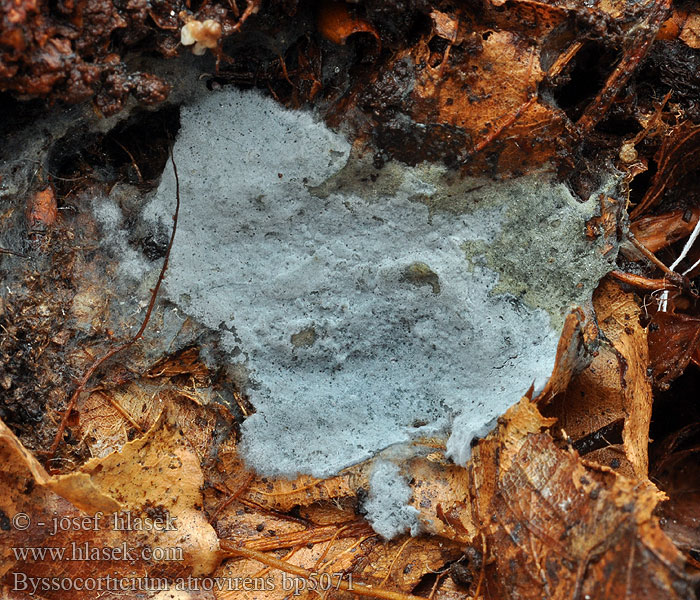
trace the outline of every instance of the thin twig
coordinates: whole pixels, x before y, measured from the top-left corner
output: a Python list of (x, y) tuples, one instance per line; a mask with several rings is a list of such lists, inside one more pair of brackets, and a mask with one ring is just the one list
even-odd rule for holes
[[(281, 559), (287, 561), (291, 558), (305, 546), (302, 545), (291, 548)], [(266, 565), (256, 573), (253, 576), (253, 580), (264, 577), (272, 570), (272, 567)]]
[(429, 600), (432, 600), (442, 580), (447, 576), (449, 572), (449, 568), (447, 568), (437, 574), (435, 581), (431, 589), (431, 591), (428, 597)]
[(636, 288), (648, 291), (657, 291), (666, 289), (670, 285), (675, 285), (666, 279), (652, 279), (631, 273), (625, 272), (618, 270), (610, 271), (610, 275), (623, 283)]
[(248, 0), (247, 5), (241, 17), (237, 23), (231, 29), (230, 33), (233, 33), (240, 29), (245, 22), (251, 15), (256, 14), (260, 8), (261, 0)]
[[(700, 218), (694, 228), (690, 236), (677, 259), (669, 266), (670, 270), (674, 271), (675, 269), (686, 256), (691, 249), (700, 233)], [(694, 264), (690, 271), (695, 266)]]
[(398, 552), (394, 557), (389, 566), (386, 574), (380, 585), (385, 585), (396, 562), (406, 547), (412, 540), (413, 538), (409, 535), (405, 541), (401, 546)]
[(503, 131), (511, 126), (519, 119), (523, 112), (535, 103), (538, 98), (536, 93), (530, 97), (510, 116), (497, 126), (495, 130), (472, 148), (469, 152), (470, 157), (479, 153), (498, 137)]
[(22, 258), (28, 258), (27, 256), (18, 252), (4, 248), (0, 248), (0, 254), (5, 254), (15, 256)]
[(121, 143), (118, 140), (114, 139), (112, 140), (128, 155), (131, 160), (131, 162), (137, 173), (140, 183), (143, 183), (144, 180), (140, 169), (134, 158), (133, 154)]
[(486, 538), (483, 532), (481, 532), (482, 544), (482, 558), (479, 579), (473, 596), (476, 600), (479, 596), (484, 579), (485, 575), (485, 570), (487, 546)]
[(90, 368), (86, 371), (72, 395), (65, 410), (53, 442), (47, 453), (47, 459), (53, 458), (65, 431), (69, 417), (77, 402), (78, 398), (97, 369), (108, 359), (131, 346), (141, 338), (146, 328), (156, 301), (158, 293), (168, 267), (169, 260), (176, 232), (180, 206), (180, 188), (176, 164), (173, 157), (172, 148), (170, 148), (170, 156), (176, 183), (176, 205), (173, 217), (173, 227), (163, 263), (157, 282), (152, 292), (148, 307), (143, 321), (138, 331), (129, 341), (110, 350), (100, 358), (94, 362)]
[(583, 46), (583, 42), (577, 40), (569, 46), (559, 55), (546, 74), (546, 78), (550, 81), (557, 77), (576, 55)]
[(125, 419), (136, 429), (141, 433), (145, 432), (143, 429), (138, 423), (121, 405), (113, 396), (107, 394), (103, 391), (99, 391), (98, 394), (102, 397), (108, 400), (108, 401), (122, 416)]
[(326, 482), (326, 480), (320, 479), (316, 479), (316, 480), (301, 486), (283, 491), (276, 492), (276, 491), (269, 492), (256, 488), (251, 488), (250, 493), (259, 494), (265, 496), (271, 496), (275, 497), (296, 494), (316, 487)]
[(213, 523), (218, 515), (223, 509), (229, 505), (245, 491), (255, 478), (255, 473), (250, 473), (244, 482), (236, 491), (232, 493), (216, 508), (212, 514), (209, 519), (209, 523)]
[(334, 535), (327, 543), (323, 551), (317, 560), (314, 565), (314, 570), (318, 571), (329, 551), (332, 546), (338, 538), (341, 532), (344, 532), (349, 526), (344, 526), (337, 529)]
[(655, 256), (645, 245), (635, 238), (635, 236), (630, 233), (628, 237), (631, 243), (653, 264), (663, 271), (669, 279), (677, 283), (683, 284), (683, 277), (668, 267)]

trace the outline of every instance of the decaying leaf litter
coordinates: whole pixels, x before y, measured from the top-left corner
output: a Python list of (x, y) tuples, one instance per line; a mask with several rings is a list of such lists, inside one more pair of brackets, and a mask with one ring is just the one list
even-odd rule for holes
[[(699, 250), (691, 243), (697, 222), (697, 15), (688, 4), (610, 2), (584, 8), (573, 3), (479, 2), (455, 6), (440, 3), (284, 4), (250, 3), (119, 7), (110, 3), (3, 6), (2, 73), (8, 115), (3, 174), (3, 272), (8, 290), (2, 301), (3, 473), (4, 586), (12, 597), (16, 575), (75, 577), (84, 569), (80, 562), (17, 560), (10, 548), (60, 546), (87, 541), (107, 547), (184, 548), (183, 560), (140, 559), (91, 563), (92, 570), (118, 577), (239, 581), (246, 576), (273, 582), (261, 590), (188, 590), (188, 595), (283, 597), (282, 572), (308, 584), (324, 572), (379, 597), (686, 598), (697, 592), (698, 538), (696, 365), (699, 354), (694, 274)], [(225, 370), (213, 371), (200, 358), (200, 350), (216, 346), (216, 336), (191, 319), (173, 326), (166, 305), (157, 302), (143, 340), (101, 367), (80, 391), (80, 381), (105, 354), (134, 338), (156, 281), (143, 282), (139, 297), (124, 299), (111, 286), (115, 261), (96, 244), (100, 234), (86, 198), (124, 184), (153, 186), (164, 168), (173, 133), (173, 108), (140, 113), (135, 103), (161, 102), (178, 94), (172, 72), (150, 57), (137, 68), (130, 55), (147, 50), (174, 57), (184, 24), (217, 21), (222, 31), (210, 62), (197, 65), (211, 85), (257, 86), (291, 108), (314, 103), (331, 125), (348, 127), (377, 163), (439, 161), (470, 174), (513, 176), (548, 164), (583, 199), (599, 186), (598, 173), (612, 166), (626, 175), (625, 185), (612, 197), (601, 197), (599, 217), (591, 220), (586, 234), (622, 245), (617, 269), (601, 282), (590, 306), (574, 311), (565, 322), (552, 378), (536, 398), (529, 394), (502, 416), (490, 435), (476, 442), (466, 469), (444, 458), (444, 440), (420, 440), (430, 451), (407, 466), (413, 504), (424, 527), (420, 536), (383, 541), (361, 517), (371, 469), (363, 463), (323, 482), (305, 475), (294, 481), (269, 479), (248, 471), (237, 452), (238, 426), (254, 409)], [(178, 519), (178, 532), (68, 531), (48, 541), (44, 527), (19, 531), (10, 520), (14, 514), (76, 516), (101, 510)], [(31, 123), (50, 110), (43, 101), (88, 102), (44, 133)], [(167, 251), (167, 240), (143, 237), (127, 241), (159, 261)], [(82, 121), (98, 133), (86, 139), (75, 132)], [(178, 351), (163, 349), (163, 335), (177, 337)], [(92, 599), (94, 591), (69, 592)]]

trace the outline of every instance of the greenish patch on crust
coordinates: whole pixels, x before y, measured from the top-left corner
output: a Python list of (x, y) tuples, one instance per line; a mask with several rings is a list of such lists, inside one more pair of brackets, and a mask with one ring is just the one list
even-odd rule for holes
[(427, 264), (420, 262), (414, 262), (405, 269), (401, 277), (401, 281), (405, 281), (417, 286), (430, 286), (433, 294), (440, 294), (440, 285), (438, 276)]
[[(467, 259), (466, 268), (470, 270), (477, 266), (486, 267), (498, 273), (499, 281), (491, 293), (495, 295), (510, 294), (530, 307), (543, 309), (550, 315), (552, 327), (560, 329), (570, 308), (587, 304), (597, 283), (614, 265), (616, 250), (603, 256), (603, 239), (590, 241), (585, 234), (585, 223), (598, 213), (597, 192), (587, 202), (580, 202), (564, 184), (556, 182), (552, 173), (544, 171), (512, 180), (496, 181), (483, 178), (465, 177), (440, 165), (426, 164), (410, 167), (391, 161), (378, 170), (372, 163), (371, 157), (353, 151), (347, 163), (341, 170), (310, 192), (322, 198), (338, 192), (377, 202), (403, 192), (409, 200), (428, 206), (430, 223), (438, 212), (479, 221), (474, 238), (461, 243)], [(435, 292), (435, 284), (414, 264), (404, 275), (404, 279), (417, 285), (430, 284)], [(615, 183), (611, 175), (610, 188)]]
[(292, 334), (290, 340), (293, 346), (297, 348), (309, 347), (313, 345), (316, 340), (317, 335), (315, 330), (313, 326), (310, 326), (298, 332), (299, 333)]

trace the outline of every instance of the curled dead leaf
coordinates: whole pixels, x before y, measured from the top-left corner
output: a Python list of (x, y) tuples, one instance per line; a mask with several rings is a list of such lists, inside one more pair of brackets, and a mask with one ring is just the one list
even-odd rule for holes
[(650, 185), (641, 201), (629, 214), (634, 221), (640, 217), (652, 207), (657, 205), (661, 200), (665, 191), (676, 183), (685, 175), (700, 166), (700, 126), (696, 125), (689, 121), (684, 122), (672, 128), (665, 137), (655, 157), (658, 167)]
[(351, 35), (358, 33), (367, 33), (373, 36), (377, 42), (378, 46), (381, 46), (380, 38), (377, 32), (370, 23), (362, 19), (352, 12), (347, 3), (340, 1), (327, 1), (321, 3), (318, 16), (318, 27), (322, 36), (332, 42), (339, 45), (343, 45)]
[[(50, 478), (24, 448), (4, 428), (0, 443), (0, 453), (8, 460), (3, 460), (0, 475), (10, 493), (0, 497), (0, 508), (7, 515), (26, 514), (27, 528), (17, 521), (4, 548), (2, 571), (5, 583), (25, 578), (59, 578), (66, 585), (81, 584), (85, 579), (84, 562), (89, 561), (95, 579), (106, 576), (127, 578), (135, 585), (142, 585), (144, 578), (172, 578), (213, 572), (220, 560), (218, 538), (201, 511), (203, 478), (198, 458), (183, 436), (176, 422), (163, 414), (146, 435), (125, 445), (121, 451), (88, 462), (73, 473)], [(53, 548), (57, 550), (28, 558), (15, 554), (12, 548), (30, 547), (42, 549)], [(71, 587), (73, 598), (93, 598), (94, 589)]]
[(700, 217), (700, 207), (686, 210), (674, 210), (660, 215), (646, 216), (638, 219), (630, 225), (630, 229), (636, 239), (652, 252), (656, 252), (688, 236), (692, 232)]
[(612, 598), (633, 597), (682, 599), (691, 594), (693, 579), (686, 574), (684, 557), (663, 533), (652, 513), (662, 495), (651, 485), (617, 475), (610, 470), (584, 463), (574, 451), (558, 448), (549, 433), (539, 431), (552, 422), (543, 419), (531, 402), (524, 399), (501, 418), (498, 429), (477, 445), (469, 470), (475, 492), (472, 510), (485, 539), (486, 598), (508, 598), (515, 589), (521, 598)]
[(573, 440), (580, 440), (620, 419), (625, 421), (621, 440), (609, 439), (606, 448), (599, 448), (587, 458), (599, 461), (603, 464), (613, 464), (627, 474), (646, 478), (648, 466), (648, 434), (652, 405), (651, 382), (647, 374), (649, 364), (646, 329), (640, 324), (641, 310), (634, 295), (623, 291), (619, 284), (609, 277), (601, 282), (593, 297), (594, 308), (603, 337), (599, 342), (588, 367), (574, 376), (565, 391), (544, 409), (546, 415), (557, 417), (560, 425)]

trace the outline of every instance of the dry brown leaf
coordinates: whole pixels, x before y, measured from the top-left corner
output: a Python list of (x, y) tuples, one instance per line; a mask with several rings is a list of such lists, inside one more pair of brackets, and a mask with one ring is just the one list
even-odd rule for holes
[(481, 526), (487, 551), (485, 573), (487, 598), (508, 598), (516, 591), (519, 598), (684, 598), (689, 595), (692, 583), (684, 569), (686, 561), (660, 529), (652, 513), (661, 496), (653, 486), (620, 476), (605, 468), (589, 466), (573, 451), (557, 448), (549, 433), (538, 433), (548, 423), (529, 400), (524, 399), (501, 418), (499, 428), (475, 447), (470, 469), (475, 488), (473, 511)]
[(655, 453), (655, 462), (651, 477), (667, 495), (669, 499), (660, 505), (656, 514), (661, 518), (661, 526), (677, 547), (685, 553), (689, 561), (696, 569), (700, 571), (700, 562), (698, 554), (700, 547), (700, 471), (697, 467), (700, 460), (700, 425), (696, 422), (687, 425), (660, 442)]
[[(0, 498), (0, 508), (3, 532), (0, 561), (0, 577), (4, 577), (17, 564), (17, 560), (12, 549), (16, 547), (41, 546), (49, 537), (47, 531), (54, 515), (78, 516), (78, 510), (66, 500), (50, 490), (46, 484), (53, 480), (8, 428), (0, 421), (0, 484), (4, 492)], [(110, 506), (114, 507), (114, 500)]]
[(689, 9), (676, 8), (664, 23), (657, 37), (658, 39), (669, 40), (679, 39), (692, 48), (696, 49), (700, 48), (700, 13), (694, 6)]
[[(558, 12), (565, 14), (569, 11), (587, 15), (591, 18), (600, 18), (604, 15), (614, 18), (618, 18), (626, 12), (634, 7), (635, 3), (628, 0), (600, 0), (594, 3), (583, 4), (574, 0), (515, 0), (511, 2), (517, 6), (529, 7), (533, 10), (538, 10), (546, 14)], [(489, 0), (495, 6), (501, 6), (507, 3), (509, 0)]]
[(410, 592), (425, 574), (437, 572), (447, 563), (455, 560), (463, 555), (463, 545), (448, 542), (439, 538), (407, 537), (403, 536), (386, 544), (374, 538), (374, 550), (358, 560), (354, 571), (365, 581), (377, 581), (381, 584), (388, 583), (393, 587), (405, 592)]
[(201, 488), (204, 482), (199, 459), (183, 432), (179, 420), (164, 411), (161, 417), (146, 435), (125, 445), (121, 451), (100, 459), (94, 459), (81, 467), (81, 472), (89, 474), (95, 484), (131, 510), (143, 510), (170, 515), (177, 520), (177, 530), (163, 533), (154, 540), (162, 547), (181, 547), (194, 573), (211, 572), (218, 563), (218, 545), (215, 533), (200, 510), (202, 501)]
[(694, 9), (687, 17), (682, 26), (678, 37), (690, 47), (696, 49), (700, 48), (700, 12)]
[(305, 506), (321, 500), (326, 500), (355, 496), (349, 475), (343, 475), (323, 480), (306, 475), (302, 475), (293, 480), (265, 478), (259, 478), (253, 481), (245, 493), (246, 498), (260, 505), (283, 511), (288, 510), (297, 505)]
[(205, 457), (215, 458), (215, 454), (230, 442), (235, 425), (233, 417), (225, 407), (213, 400), (214, 391), (210, 388), (185, 387), (194, 371), (188, 371), (183, 380), (178, 379), (183, 372), (173, 372), (174, 382), (169, 376), (157, 379), (147, 376), (114, 389), (98, 390), (80, 399), (77, 404), (79, 419), (76, 436), (87, 444), (93, 457), (101, 457), (118, 450), (135, 435), (141, 435), (153, 426), (163, 409), (176, 418), (193, 449), (206, 465)]
[(652, 408), (651, 382), (647, 372), (649, 361), (647, 345), (647, 333), (640, 323), (641, 311), (633, 294), (625, 293), (616, 282), (608, 278), (602, 281), (594, 296), (594, 306), (601, 329), (616, 351), (622, 358), (620, 362), (620, 384), (623, 397), (623, 407), (625, 422), (623, 432), (623, 445), (625, 453), (635, 469), (635, 475), (643, 479), (648, 475), (648, 434)]
[(256, 546), (272, 544), (271, 548), (288, 548), (284, 541), (277, 542), (278, 537), (284, 539), (296, 539), (302, 537), (304, 532), (310, 529), (318, 529), (312, 521), (268, 510), (263, 507), (246, 504), (240, 501), (233, 501), (220, 510), (215, 519), (216, 532), (221, 539), (235, 540), (241, 543), (249, 542)]
[(114, 498), (92, 482), (87, 474), (78, 473), (67, 476), (51, 477), (43, 467), (6, 425), (0, 420), (0, 446), (3, 450), (5, 458), (0, 464), (5, 468), (2, 472), (5, 477), (9, 477), (11, 473), (30, 473), (36, 485), (51, 491), (61, 496), (83, 511), (90, 513), (101, 511), (108, 512), (118, 510), (122, 507)]
[(681, 313), (654, 311), (649, 329), (649, 345), (650, 363), (655, 384), (660, 389), (664, 390), (668, 388), (673, 380), (683, 373), (700, 344), (700, 318)]
[(2, 595), (3, 600), (46, 600), (46, 596), (39, 594), (31, 595), (27, 593), (20, 592), (12, 589), (12, 586), (2, 585), (0, 588), (0, 592)]
[[(235, 422), (231, 414), (220, 404), (211, 401), (211, 393), (205, 389), (198, 389), (195, 393), (174, 384), (167, 378), (154, 384), (147, 379), (131, 383), (115, 390), (96, 392), (86, 397), (79, 407), (81, 439), (85, 439), (93, 452), (118, 449), (127, 442), (129, 430), (143, 431), (153, 426), (159, 410), (166, 410), (178, 424), (184, 436), (199, 459), (208, 488), (206, 506), (212, 515), (234, 495), (238, 495), (250, 505), (283, 512), (298, 506), (305, 507), (319, 502), (354, 498), (356, 489), (363, 484), (363, 475), (359, 471), (351, 469), (338, 477), (322, 480), (304, 475), (292, 480), (258, 476), (249, 470), (238, 453), (235, 442)], [(155, 372), (160, 372), (171, 361), (164, 361)], [(176, 366), (171, 375), (182, 375)]]
[(417, 45), (411, 52), (411, 58), (416, 64), (427, 63), (426, 67), (419, 71), (412, 95), (414, 102), (412, 116), (415, 121), (462, 129), (471, 141), (464, 149), (468, 152), (492, 137), (500, 140), (488, 148), (498, 156), (498, 163), (507, 170), (545, 163), (555, 147), (551, 141), (563, 132), (564, 114), (553, 108), (531, 101), (532, 96), (544, 77), (537, 47), (526, 45), (517, 34), (506, 31), (484, 31), (481, 51), (461, 64), (451, 66), (449, 62), (431, 66), (427, 42)]
[(519, 28), (536, 37), (541, 39), (566, 20), (569, 12), (563, 2), (553, 3), (529, 0), (516, 0), (508, 3), (508, 10), (504, 11), (500, 8), (506, 4), (508, 0), (491, 0), (490, 4), (497, 9), (492, 10), (488, 17), (497, 25), (506, 29)]
[(252, 559), (231, 559), (222, 565), (216, 573), (216, 579), (231, 587), (237, 584), (241, 587), (247, 579), (267, 587), (263, 595), (257, 590), (223, 590), (216, 598), (264, 598), (268, 600), (287, 597), (293, 594), (306, 600), (318, 597), (318, 592), (327, 592), (326, 598), (349, 597), (354, 596), (336, 592), (339, 579), (357, 587), (363, 585), (385, 590), (410, 592), (426, 574), (437, 572), (444, 565), (459, 558), (463, 552), (459, 545), (439, 538), (421, 538), (403, 537), (387, 542), (381, 541), (376, 534), (350, 537), (344, 537), (340, 528), (341, 535), (326, 542), (295, 547), (281, 554), (270, 554), (270, 558), (281, 558), (290, 567), (300, 567), (315, 574), (313, 578), (309, 579), (270, 569), (260, 562)]
[(634, 221), (640, 217), (652, 207), (658, 204), (661, 200), (665, 191), (679, 181), (683, 176), (697, 168), (700, 163), (700, 126), (694, 124), (690, 121), (685, 121), (669, 130), (654, 158), (658, 166), (657, 170), (643, 198), (631, 212), (630, 216)]
[(455, 18), (450, 14), (436, 10), (432, 10), (430, 15), (433, 25), (434, 32), (439, 36), (453, 43), (457, 42), (459, 38), (459, 19)]
[(166, 377), (171, 379), (177, 376), (184, 376), (185, 379), (195, 384), (199, 387), (204, 387), (208, 385), (210, 377), (209, 370), (199, 357), (199, 348), (195, 347), (188, 347), (174, 354), (161, 359), (146, 372), (145, 377), (150, 378), (157, 378)]
[(579, 440), (620, 419), (625, 419), (621, 439), (613, 442), (620, 445), (597, 450), (588, 457), (607, 465), (612, 464), (631, 476), (646, 478), (648, 467), (648, 433), (652, 406), (651, 383), (647, 373), (649, 362), (647, 346), (647, 333), (640, 323), (641, 310), (633, 294), (624, 292), (612, 278), (605, 278), (594, 293), (593, 304), (600, 328), (604, 336), (589, 366), (573, 377), (567, 389), (545, 409), (545, 414), (558, 418), (558, 425), (574, 440)]
[(555, 397), (566, 390), (572, 377), (576, 371), (580, 370), (585, 354), (584, 344), (586, 340), (585, 331), (585, 316), (582, 310), (578, 309), (571, 312), (566, 318), (558, 344), (555, 361), (552, 373), (544, 387), (535, 400), (542, 405), (546, 405)]
[(74, 431), (74, 435), (85, 442), (93, 457), (103, 457), (122, 448), (129, 440), (129, 430), (135, 430), (142, 434), (152, 426), (162, 409), (161, 403), (156, 401), (157, 389), (135, 382), (114, 390), (97, 391), (79, 398), (76, 408), (79, 416), (78, 424)]
[(446, 460), (442, 454), (434, 457), (413, 459), (406, 468), (411, 481), (412, 497), (410, 504), (418, 510), (422, 530), (430, 534), (465, 543), (473, 539), (477, 532), (470, 515), (471, 492), (469, 488), (469, 482), (465, 469)]
[[(20, 530), (13, 521), (8, 544), (4, 549), (3, 582), (22, 587), (23, 577), (45, 578), (40, 585), (46, 585), (46, 578), (55, 577), (69, 583), (72, 597), (93, 599), (95, 591), (73, 587), (90, 579), (102, 578), (101, 585), (109, 587), (106, 577), (131, 579), (133, 585), (148, 585), (148, 579), (183, 577), (214, 571), (220, 559), (216, 534), (201, 511), (203, 478), (198, 459), (183, 436), (174, 420), (163, 415), (145, 436), (125, 445), (121, 451), (100, 459), (91, 460), (74, 473), (51, 478), (10, 435), (2, 435), (3, 469), (0, 474), (10, 492), (2, 498), (2, 511), (10, 518), (22, 512), (31, 523), (28, 529)], [(64, 555), (17, 558), (12, 548), (27, 548), (56, 549)], [(161, 524), (144, 529), (129, 525), (128, 518), (134, 524), (138, 518)], [(53, 535), (53, 517), (62, 518), (69, 526)], [(103, 598), (115, 597), (124, 591), (103, 588)], [(61, 591), (51, 590), (48, 597), (61, 597)], [(90, 571), (86, 572), (84, 566), (89, 552)], [(116, 506), (122, 510), (111, 515)], [(53, 492), (64, 494), (69, 501)]]
[(630, 225), (630, 230), (639, 242), (652, 252), (656, 252), (691, 234), (700, 217), (700, 207), (686, 210), (675, 210), (667, 213), (639, 218)]
[(307, 475), (301, 475), (294, 479), (276, 478), (257, 475), (248, 468), (232, 442), (218, 451), (217, 462), (206, 474), (209, 479), (218, 483), (218, 489), (226, 490), (227, 497), (234, 493), (247, 502), (263, 509), (281, 512), (288, 511), (295, 507), (305, 507), (319, 502), (336, 501), (355, 497), (357, 488), (367, 481), (363, 472), (365, 467), (360, 467), (348, 469), (338, 476), (325, 479), (320, 479)]
[(326, 118), (335, 125), (349, 118), (348, 113), (359, 110), (364, 116), (356, 115), (361, 122), (369, 118), (375, 122), (371, 134), (388, 156), (413, 164), (426, 160), (439, 160), (450, 166), (463, 167), (473, 173), (493, 172), (502, 175), (540, 168), (556, 155), (556, 149), (567, 142), (561, 137), (570, 122), (564, 112), (540, 99), (537, 92), (546, 75), (541, 65), (539, 38), (540, 28), (551, 30), (566, 17), (566, 11), (539, 3), (522, 3), (508, 11), (490, 13), (477, 21), (462, 8), (449, 11), (435, 10), (431, 13), (432, 30), (410, 47), (401, 49), (376, 68), (369, 83), (364, 81), (339, 100)]

